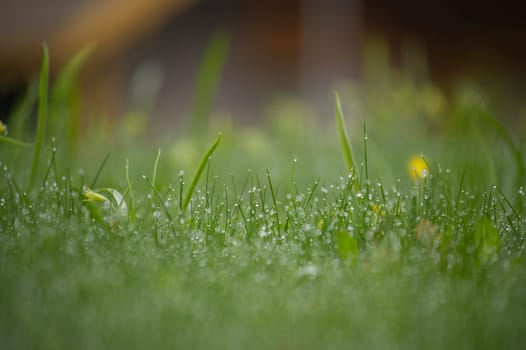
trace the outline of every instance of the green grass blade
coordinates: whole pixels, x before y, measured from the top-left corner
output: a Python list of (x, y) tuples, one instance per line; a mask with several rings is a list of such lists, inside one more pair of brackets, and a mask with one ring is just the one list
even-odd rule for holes
[(5, 143), (10, 144), (21, 147), (27, 147), (25, 148), (32, 146), (32, 145), (33, 144), (20, 141), (13, 138), (1, 135), (0, 136), (0, 142), (4, 142)]
[(161, 155), (161, 148), (158, 148), (158, 151), (155, 159), (152, 177), (152, 189), (151, 194), (153, 199), (153, 189), (155, 188), (156, 184), (157, 173), (159, 160)]
[(129, 163), (128, 159), (126, 159), (125, 168), (125, 174), (127, 185), (127, 190), (130, 196), (130, 199), (128, 207), (129, 209), (128, 213), (128, 217), (130, 222), (133, 222), (135, 218), (134, 207), (134, 197), (132, 189), (132, 187), (129, 175)]
[(159, 204), (163, 209), (168, 219), (172, 233), (175, 237), (176, 232), (172, 217), (166, 205), (165, 204), (163, 199), (160, 194), (155, 187), (154, 187), (152, 182), (146, 177), (144, 177), (146, 181), (147, 181), (156, 197), (159, 202)]
[(212, 109), (212, 105), (215, 93), (226, 59), (229, 43), (229, 36), (224, 32), (220, 31), (213, 34), (209, 42), (200, 67), (197, 79), (192, 106), (192, 127), (195, 134), (200, 133), (208, 124), (208, 120)]
[(72, 89), (76, 82), (79, 74), (89, 57), (93, 51), (92, 45), (84, 48), (76, 54), (71, 59), (60, 73), (53, 87), (51, 99), (52, 103), (68, 101)]
[(347, 165), (348, 171), (356, 173), (355, 160), (352, 149), (346, 126), (340, 100), (338, 93), (335, 93), (335, 114), (342, 151)]
[(365, 178), (367, 182), (369, 179), (368, 163), (367, 152), (367, 141), (368, 139), (366, 127), (365, 123), (364, 122), (363, 129), (363, 138), (364, 156), (364, 160), (365, 174)]
[(193, 177), (189, 187), (183, 205), (183, 212), (187, 209), (189, 203), (196, 186), (209, 159), (217, 147), (220, 142), (222, 137), (222, 133), (219, 133), (216, 139), (209, 148), (203, 157)]
[(41, 70), (39, 89), (39, 100), (38, 117), (36, 133), (33, 159), (30, 176), (30, 187), (34, 184), (35, 179), (38, 168), (42, 146), (43, 144), (47, 120), (48, 87), (49, 71), (49, 55), (47, 45), (43, 44), (43, 58)]
[(524, 183), (526, 179), (526, 169), (523, 155), (520, 148), (514, 141), (511, 135), (508, 130), (504, 127), (500, 121), (490, 114), (484, 111), (481, 111), (481, 115), (484, 121), (497, 132), (501, 139), (505, 142), (511, 153), (515, 162), (517, 174), (517, 178), (516, 181), (518, 185)]
[(109, 152), (103, 160), (97, 171), (95, 176), (90, 186), (90, 188), (94, 188), (97, 181), (107, 161), (110, 156), (111, 152), (110, 154)]
[(279, 236), (280, 234), (281, 236), (280, 227), (280, 222), (276, 197), (271, 178), (269, 170), (267, 168), (266, 174), (272, 199), (273, 201), (275, 221), (276, 227)]
[(35, 79), (30, 82), (27, 90), (25, 94), (22, 98), (17, 104), (14, 110), (11, 115), (10, 120), (10, 136), (16, 139), (21, 139), (27, 136), (26, 133), (29, 127), (28, 122), (33, 108), (38, 96), (38, 81)]
[(93, 46), (87, 46), (76, 54), (73, 57), (59, 74), (51, 92), (50, 101), (50, 116), (49, 120), (50, 126), (50, 130), (56, 131), (56, 135), (64, 135), (70, 148), (73, 148), (77, 137), (78, 123), (78, 117), (79, 113), (76, 109), (78, 100), (78, 91), (76, 83), (81, 70), (93, 51)]

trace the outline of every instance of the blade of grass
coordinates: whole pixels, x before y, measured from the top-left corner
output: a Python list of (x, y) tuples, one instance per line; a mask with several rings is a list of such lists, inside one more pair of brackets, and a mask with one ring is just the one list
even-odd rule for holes
[(217, 147), (220, 142), (222, 137), (222, 133), (219, 133), (216, 139), (209, 148), (204, 155), (194, 175), (190, 184), (182, 207), (183, 211), (186, 211), (196, 186), (209, 159)]
[[(154, 189), (155, 188), (156, 182), (157, 173), (159, 160), (161, 155), (161, 148), (158, 148), (158, 151), (155, 159), (153, 171), (152, 178), (152, 185)], [(153, 198), (153, 189), (152, 188), (151, 194)]]
[(280, 223), (276, 198), (271, 179), (270, 173), (268, 169), (267, 168), (266, 174), (269, 185), (269, 187), (271, 194), (273, 202), (274, 210), (274, 214), (276, 222), (276, 228), (279, 236), (280, 234), (281, 236), (280, 227)]
[(25, 138), (26, 134), (24, 133), (29, 129), (28, 125), (28, 120), (31, 115), (33, 108), (38, 96), (38, 81), (35, 79), (30, 82), (27, 91), (21, 100), (19, 101), (11, 115), (10, 122), (10, 135), (16, 139)]
[(95, 185), (106, 163), (111, 153), (108, 153), (104, 159), (103, 160), (97, 171), (95, 176), (90, 186), (90, 188), (94, 188)]
[(55, 140), (53, 138), (53, 144), (51, 157), (42, 182), (42, 187), (45, 187), (48, 177), (50, 173), (51, 169), (55, 169), (56, 148)]
[(525, 167), (523, 155), (519, 146), (517, 146), (508, 130), (503, 126), (501, 122), (492, 115), (484, 111), (481, 111), (481, 115), (484, 121), (491, 127), (495, 130), (508, 147), (514, 159), (516, 165), (517, 177), (516, 181), (519, 185), (523, 183), (525, 179), (526, 175), (526, 167)]
[[(367, 151), (367, 142), (368, 138), (367, 134), (366, 125), (364, 122), (363, 129), (363, 135), (364, 151), (364, 160), (365, 174), (366, 182), (368, 182), (369, 178), (368, 166)], [(368, 186), (368, 185), (369, 184), (365, 185)]]
[(228, 199), (228, 193), (227, 188), (225, 183), (224, 190), (224, 200), (225, 206), (224, 204), (225, 212), (224, 211), (225, 219), (225, 225), (224, 229), (225, 235), (228, 231), (228, 229), (230, 225), (230, 209)]
[(43, 56), (39, 87), (39, 102), (38, 117), (35, 141), (33, 159), (30, 176), (30, 186), (32, 187), (37, 173), (41, 150), (44, 139), (44, 135), (46, 127), (47, 117), (48, 88), (49, 68), (49, 56), (47, 44), (43, 44)]
[(13, 138), (1, 135), (0, 136), (0, 142), (4, 142), (5, 143), (10, 144), (21, 147), (30, 147), (33, 145), (30, 143), (28, 143), (17, 140)]
[(335, 114), (341, 146), (342, 150), (347, 166), (349, 172), (356, 173), (355, 159), (345, 123), (344, 117), (339, 96), (338, 93), (335, 93)]
[(74, 209), (73, 206), (70, 206), (71, 188), (71, 170), (70, 166), (67, 167), (66, 180), (66, 186), (64, 195), (65, 207), (65, 213), (64, 211), (65, 216), (69, 218)]
[(128, 207), (129, 207), (128, 216), (130, 222), (133, 222), (135, 218), (134, 209), (133, 205), (134, 199), (131, 183), (129, 176), (129, 163), (128, 159), (126, 159), (125, 170), (125, 175), (127, 184), (127, 188), (130, 195), (130, 199)]
[(173, 235), (175, 236), (176, 232), (173, 219), (159, 192), (157, 190), (153, 185), (153, 183), (145, 176), (142, 177), (147, 181), (156, 197), (159, 202), (159, 204), (163, 209), (169, 221), (170, 227), (171, 230)]
[(56, 135), (65, 136), (69, 146), (72, 150), (77, 136), (78, 122), (78, 114), (76, 110), (78, 99), (76, 86), (78, 75), (93, 51), (94, 47), (91, 45), (84, 48), (75, 54), (60, 73), (51, 91), (49, 111), (50, 109), (50, 129), (56, 131)]
[(211, 112), (214, 96), (226, 59), (229, 43), (229, 37), (225, 32), (219, 31), (212, 35), (210, 39), (199, 70), (192, 105), (192, 127), (194, 134), (199, 134), (208, 124), (209, 116)]
[(179, 206), (181, 213), (182, 211), (183, 199), (184, 181), (184, 172), (182, 169), (179, 173)]
[(311, 189), (310, 190), (307, 198), (303, 205), (303, 209), (305, 210), (311, 201), (314, 194), (319, 184), (320, 178), (318, 177), (315, 181)]

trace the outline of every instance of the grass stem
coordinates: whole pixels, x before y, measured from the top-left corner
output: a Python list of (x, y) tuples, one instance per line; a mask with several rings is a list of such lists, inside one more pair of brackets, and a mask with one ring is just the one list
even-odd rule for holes
[(220, 142), (222, 137), (222, 133), (219, 133), (216, 139), (209, 148), (206, 152), (201, 160), (199, 165), (195, 173), (189, 186), (187, 194), (186, 194), (182, 209), (186, 211), (187, 208), (191, 199), (196, 186), (209, 159), (217, 147)]
[(38, 116), (33, 158), (30, 176), (30, 186), (33, 186), (38, 169), (41, 151), (43, 143), (47, 120), (48, 89), (49, 69), (49, 56), (47, 44), (43, 44), (43, 56), (39, 87), (39, 97)]

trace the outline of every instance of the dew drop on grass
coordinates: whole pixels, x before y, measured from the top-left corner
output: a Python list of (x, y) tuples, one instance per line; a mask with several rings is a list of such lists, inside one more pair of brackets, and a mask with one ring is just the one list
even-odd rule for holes
[(261, 239), (262, 238), (266, 237), (270, 235), (270, 231), (267, 229), (266, 225), (263, 225), (259, 231), (258, 230), (258, 235)]
[(297, 273), (298, 277), (303, 278), (313, 279), (317, 277), (318, 273), (318, 269), (317, 266), (311, 263), (309, 263), (300, 268)]

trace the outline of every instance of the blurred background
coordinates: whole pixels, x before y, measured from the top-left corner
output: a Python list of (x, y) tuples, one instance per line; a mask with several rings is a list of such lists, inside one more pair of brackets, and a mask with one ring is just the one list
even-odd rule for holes
[[(351, 97), (358, 96), (354, 101), (370, 100), (372, 104), (391, 98), (390, 90), (404, 88), (409, 82), (414, 92), (407, 95), (410, 100), (426, 99), (425, 109), (431, 114), (443, 113), (457, 90), (468, 87), (481, 94), (497, 113), (497, 117), (517, 130), (526, 130), (526, 5), (518, 1), (504, 0), (497, 2), (433, 0), (346, 0), (212, 0), (1, 0), (0, 5), (0, 110), (2, 120), (27, 90), (28, 82), (38, 73), (41, 57), (41, 44), (47, 41), (50, 51), (53, 78), (73, 55), (89, 45), (96, 45), (80, 77), (80, 92), (83, 118), (116, 118), (137, 109), (164, 123), (184, 123), (190, 113), (203, 58), (211, 39), (219, 35), (227, 49), (212, 109), (247, 123), (258, 121), (277, 101), (297, 99), (307, 104), (313, 113), (323, 118), (332, 118), (332, 93), (337, 88), (355, 113), (359, 113)], [(398, 119), (400, 111), (389, 108), (382, 112)], [(366, 95), (355, 90), (365, 86)]]

